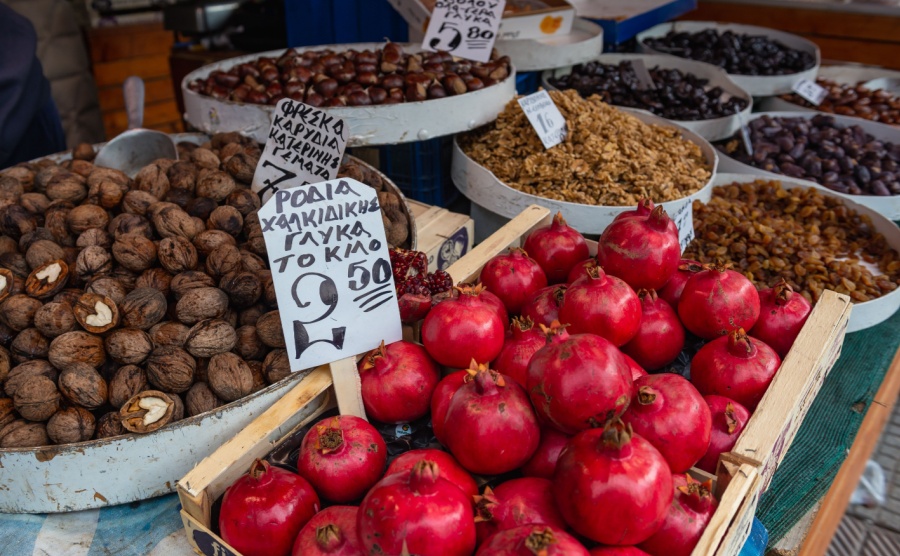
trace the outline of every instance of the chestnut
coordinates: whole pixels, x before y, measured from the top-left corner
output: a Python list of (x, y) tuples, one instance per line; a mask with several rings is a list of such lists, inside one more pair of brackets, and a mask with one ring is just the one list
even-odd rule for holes
[(320, 107), (325, 103), (325, 98), (311, 88), (307, 92), (305, 100), (305, 104), (315, 107)]
[(356, 79), (357, 83), (364, 85), (374, 85), (378, 83), (378, 77), (374, 72), (370, 71), (361, 72), (356, 75)]
[(361, 90), (351, 92), (348, 96), (348, 104), (351, 106), (362, 106), (371, 105), (372, 101), (369, 96), (366, 92)]
[(344, 97), (332, 97), (325, 102), (324, 107), (341, 107), (347, 105)]
[(472, 77), (470, 80), (466, 81), (466, 85), (469, 91), (476, 91), (485, 88), (484, 82), (480, 79), (476, 77)]
[(388, 94), (386, 90), (380, 87), (371, 87), (366, 91), (368, 91), (368, 95), (371, 100), (373, 104), (380, 104), (384, 103), (388, 96)]
[(241, 102), (245, 101), (251, 89), (248, 85), (242, 83), (236, 87), (234, 89), (231, 94), (232, 100), (236, 101)]
[(427, 91), (424, 84), (420, 83), (414, 83), (408, 85), (406, 89), (405, 97), (407, 101), (412, 102), (421, 101), (427, 99)]
[(257, 91), (252, 89), (247, 96), (247, 102), (261, 104), (268, 104), (269, 99), (268, 95), (264, 92)]
[(361, 74), (367, 72), (375, 73), (377, 70), (377, 65), (374, 63), (358, 63), (356, 66), (356, 73)]
[(298, 80), (288, 80), (284, 85), (283, 92), (289, 96), (293, 95), (299, 92), (302, 95), (305, 91), (306, 87), (305, 87), (304, 83)]
[(427, 92), (428, 99), (443, 98), (447, 96), (446, 91), (443, 86), (437, 83), (434, 83), (428, 87)]
[(390, 74), (385, 76), (381, 81), (381, 86), (388, 90), (405, 86), (404, 85), (404, 78), (400, 75), (394, 74)]
[(231, 89), (237, 86), (240, 82), (240, 77), (235, 74), (220, 72), (214, 72), (211, 74), (218, 85)]
[(332, 78), (327, 78), (319, 82), (314, 85), (315, 90), (325, 98), (329, 98), (333, 96), (338, 86), (338, 81)]
[(453, 95), (457, 95), (464, 94), (468, 89), (465, 82), (460, 76), (454, 74), (450, 74), (445, 76), (442, 82), (447, 93)]

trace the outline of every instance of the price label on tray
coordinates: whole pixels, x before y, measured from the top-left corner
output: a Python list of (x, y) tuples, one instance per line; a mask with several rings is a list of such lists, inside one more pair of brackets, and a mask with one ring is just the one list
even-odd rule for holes
[(383, 341), (390, 343), (402, 339), (401, 325), (387, 243), (376, 190), (355, 180), (342, 178), (278, 191), (259, 209), (259, 217), (266, 244), (291, 370), (296, 371), (335, 361), (374, 349)]
[(423, 40), (423, 49), (431, 51), (447, 51), (459, 57), (482, 62), (488, 62), (496, 39), (505, 5), (505, 0), (437, 0)]
[(259, 194), (264, 203), (277, 191), (292, 187), (334, 179), (341, 164), (347, 140), (347, 130), (343, 120), (311, 106), (289, 99), (283, 99), (277, 103), (266, 143), (252, 181), (251, 189)]
[(567, 134), (566, 121), (555, 104), (547, 91), (540, 91), (533, 94), (519, 98), (518, 102), (532, 126), (534, 128), (546, 149), (556, 146), (564, 140)]
[(644, 90), (650, 90), (657, 89), (651, 75), (646, 67), (643, 60), (639, 58), (632, 60), (632, 67), (638, 82), (639, 89)]
[(807, 79), (802, 79), (793, 85), (792, 90), (800, 96), (815, 106), (819, 106), (823, 100), (827, 97), (828, 91), (824, 88), (814, 82)]
[(692, 202), (687, 202), (674, 213), (671, 217), (678, 230), (680, 247), (683, 253), (695, 237), (692, 215)]

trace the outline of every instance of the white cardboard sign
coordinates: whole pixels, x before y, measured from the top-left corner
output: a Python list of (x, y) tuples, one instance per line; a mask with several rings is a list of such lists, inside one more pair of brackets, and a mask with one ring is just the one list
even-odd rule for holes
[(828, 90), (808, 79), (801, 79), (792, 86), (793, 91), (806, 100), (816, 106), (819, 106), (823, 100), (828, 96)]
[(382, 341), (389, 343), (402, 339), (401, 324), (389, 254), (376, 191), (355, 180), (342, 178), (278, 191), (258, 211), (266, 244), (291, 370), (298, 371), (365, 352), (378, 347)]
[(675, 224), (678, 230), (680, 247), (681, 247), (682, 254), (695, 237), (692, 215), (692, 202), (689, 201), (680, 207), (671, 217)]
[(273, 119), (265, 146), (253, 177), (251, 189), (259, 194), (264, 204), (277, 190), (334, 179), (341, 164), (347, 140), (347, 129), (343, 120), (311, 106), (286, 98), (278, 102), (272, 115)]
[(455, 56), (481, 62), (488, 62), (499, 29), (506, 1), (502, 0), (437, 0), (422, 43), (423, 49), (431, 51), (447, 51)]
[(657, 89), (650, 73), (642, 59), (637, 58), (631, 61), (633, 70), (638, 82), (639, 88), (642, 90), (646, 90)]
[(566, 121), (546, 90), (542, 90), (533, 94), (518, 98), (518, 102), (532, 126), (539, 136), (545, 148), (548, 149), (562, 142), (567, 134)]

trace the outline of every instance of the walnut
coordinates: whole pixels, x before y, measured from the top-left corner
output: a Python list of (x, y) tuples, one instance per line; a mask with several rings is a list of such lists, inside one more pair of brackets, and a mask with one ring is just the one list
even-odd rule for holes
[(35, 176), (33, 184), (33, 191), (44, 192), (49, 182), (57, 175), (65, 172), (65, 170), (54, 163), (44, 164), (35, 168)]
[(109, 384), (109, 401), (111, 405), (117, 408), (121, 408), (127, 401), (135, 395), (147, 389), (148, 382), (146, 373), (143, 369), (135, 365), (125, 365), (117, 370)]
[(196, 361), (188, 352), (181, 348), (173, 346), (163, 346), (153, 350), (147, 361), (146, 370), (149, 382), (155, 387), (167, 392), (180, 393), (188, 390), (193, 383)]
[(274, 348), (285, 348), (285, 342), (279, 310), (273, 310), (263, 315), (257, 320), (256, 327), (257, 334), (265, 345)]
[(146, 214), (149, 207), (160, 200), (148, 192), (137, 190), (131, 190), (124, 194), (121, 204), (123, 212), (142, 216)]
[(58, 376), (58, 372), (49, 362), (42, 360), (30, 360), (22, 363), (10, 369), (8, 376), (4, 384), (4, 391), (8, 397), (14, 397), (19, 386), (27, 380), (34, 376), (43, 376), (56, 383)]
[(14, 406), (16, 410), (22, 417), (31, 421), (46, 421), (59, 409), (60, 399), (60, 393), (55, 382), (44, 376), (37, 375), (30, 377), (19, 385), (13, 398)]
[(160, 291), (163, 295), (168, 296), (172, 277), (164, 268), (150, 268), (143, 272), (137, 279), (135, 283), (135, 288), (141, 288), (146, 287)]
[(112, 244), (112, 239), (110, 235), (105, 229), (97, 228), (90, 228), (81, 233), (76, 240), (76, 247), (83, 248), (94, 245), (99, 246), (105, 249), (110, 249)]
[(165, 209), (184, 210), (174, 203), (169, 202), (165, 201), (159, 201), (152, 204), (147, 208), (146, 217), (152, 221)]
[(192, 193), (190, 191), (183, 189), (171, 189), (164, 198), (164, 201), (173, 203), (184, 210), (190, 201), (194, 198)]
[(237, 326), (238, 318), (238, 314), (236, 310), (230, 307), (229, 307), (221, 318), (230, 325), (234, 328)]
[(10, 398), (0, 398), (0, 430), (9, 423), (15, 420), (16, 416), (14, 412), (14, 401)]
[(170, 285), (171, 290), (177, 301), (188, 291), (192, 289), (204, 287), (214, 287), (217, 283), (207, 274), (200, 271), (186, 271), (178, 274), (172, 278)]
[(7, 269), (15, 276), (23, 278), (27, 278), (31, 271), (31, 270), (26, 261), (24, 256), (19, 253), (4, 253), (0, 255), (0, 267)]
[(244, 325), (235, 330), (237, 338), (233, 351), (247, 361), (256, 360), (262, 360), (270, 350), (261, 340), (257, 335), (255, 326), (249, 325)]
[(112, 331), (106, 338), (104, 343), (107, 355), (117, 363), (134, 365), (143, 362), (149, 355), (153, 348), (153, 344), (150, 335), (141, 329), (133, 328), (121, 328)]
[(97, 183), (104, 181), (110, 181), (122, 185), (129, 186), (131, 183), (131, 179), (123, 172), (114, 169), (103, 167), (95, 167), (87, 179), (87, 185), (90, 187)]
[(211, 287), (192, 288), (182, 295), (176, 306), (175, 313), (178, 320), (187, 325), (192, 325), (204, 319), (222, 318), (228, 307), (228, 297), (221, 289)]
[(108, 297), (93, 293), (86, 293), (81, 296), (79, 300), (73, 308), (76, 320), (86, 331), (96, 334), (101, 334), (111, 329), (117, 325), (119, 321), (119, 312), (115, 303)]
[(56, 412), (47, 423), (47, 433), (53, 443), (58, 444), (65, 444), (81, 442), (89, 440), (93, 437), (96, 426), (95, 419), (92, 413), (81, 407), (73, 406)]
[(206, 224), (207, 229), (216, 229), (221, 230), (234, 236), (240, 234), (243, 228), (243, 217), (239, 211), (235, 207), (227, 205), (222, 205), (212, 211)]
[(92, 365), (76, 363), (69, 366), (62, 371), (59, 377), (59, 390), (68, 400), (77, 405), (90, 409), (96, 409), (108, 401), (108, 387), (106, 382)]
[(54, 260), (62, 259), (66, 256), (63, 248), (53, 241), (45, 239), (34, 241), (27, 249), (25, 255), (26, 262), (32, 270)]
[(26, 166), (25, 165), (21, 165), (8, 168), (2, 172), (2, 175), (13, 178), (18, 180), (26, 192), (31, 190), (34, 186), (35, 172)]
[(237, 153), (229, 158), (225, 164), (226, 171), (236, 180), (247, 184), (251, 184), (259, 158), (250, 155), (246, 153)]
[(11, 361), (11, 357), (9, 351), (0, 344), (0, 387), (6, 381), (9, 375), (10, 370), (12, 366)]
[(0, 303), (10, 295), (11, 295), (16, 286), (15, 282), (16, 278), (10, 270), (4, 268), (0, 268)]
[(88, 192), (88, 202), (95, 204), (107, 209), (117, 208), (122, 202), (125, 196), (129, 190), (127, 186), (110, 181), (102, 181), (89, 187)]
[(17, 203), (25, 191), (23, 185), (16, 179), (12, 177), (0, 174), (0, 202)]
[(29, 296), (41, 299), (51, 297), (64, 288), (69, 278), (69, 268), (63, 259), (56, 259), (39, 266), (30, 273), (25, 283), (26, 292)]
[(202, 220), (206, 220), (214, 209), (218, 206), (217, 202), (211, 199), (203, 197), (197, 197), (188, 202), (184, 209), (190, 216), (199, 218)]
[(171, 398), (174, 404), (172, 416), (172, 422), (177, 421), (183, 419), (185, 416), (185, 408), (184, 403), (181, 396), (174, 394), (170, 394), (170, 398)]
[(166, 298), (161, 292), (148, 288), (137, 288), (130, 292), (119, 307), (123, 326), (139, 328), (145, 331), (164, 318), (167, 308)]
[(256, 360), (246, 361), (246, 362), (251, 371), (253, 378), (253, 386), (250, 394), (255, 393), (265, 388), (268, 384), (266, 381), (263, 371), (263, 362)]
[(258, 301), (262, 293), (262, 284), (258, 276), (252, 272), (238, 272), (227, 274), (220, 279), (219, 288), (228, 295), (232, 306), (236, 308), (242, 308), (251, 306)]
[(123, 302), (127, 293), (127, 289), (120, 280), (111, 276), (101, 276), (90, 281), (85, 291), (89, 293), (94, 293), (108, 297), (115, 303), (119, 305)]
[(56, 242), (62, 246), (70, 246), (74, 245), (75, 237), (71, 234), (67, 224), (68, 214), (73, 207), (70, 203), (57, 201), (48, 206), (44, 214), (44, 227), (48, 229), (52, 234)]
[(135, 176), (134, 181), (137, 190), (146, 191), (158, 199), (164, 198), (170, 189), (170, 184), (166, 170), (161, 168), (156, 162), (143, 167)]
[(167, 172), (167, 176), (171, 187), (175, 189), (182, 189), (193, 193), (195, 189), (197, 173), (197, 169), (192, 163), (184, 161), (178, 161), (169, 168)]
[(79, 143), (76, 147), (72, 149), (72, 156), (73, 160), (78, 160), (89, 161), (94, 159), (96, 155), (95, 151), (91, 144), (87, 143)]
[[(50, 440), (44, 423), (30, 423), (22, 420), (22, 423), (9, 432), (0, 431), (0, 448), (29, 448), (50, 445)], [(18, 422), (14, 421), (8, 427)]]
[[(16, 332), (3, 322), (0, 322), (0, 344), (7, 344), (12, 341), (15, 336)], [(0, 305), (0, 309), (2, 309), (2, 305)]]
[(68, 303), (60, 302), (49, 302), (38, 309), (34, 316), (34, 325), (46, 338), (54, 338), (60, 335), (75, 329), (76, 325), (76, 321), (72, 307)]
[(272, 271), (267, 270), (263, 271), (259, 271), (257, 274), (262, 282), (263, 288), (263, 299), (268, 306), (273, 307), (277, 307), (277, 296), (271, 272)]
[(86, 364), (96, 368), (103, 364), (107, 360), (101, 337), (82, 331), (72, 331), (58, 336), (51, 341), (48, 359), (55, 368), (63, 370), (73, 365)]
[(37, 223), (33, 215), (21, 206), (12, 204), (0, 208), (0, 233), (7, 235), (15, 239), (17, 239), (24, 234), (32, 231), (37, 227)]
[(174, 395), (154, 390), (146, 390), (135, 395), (122, 406), (119, 413), (123, 427), (131, 432), (140, 433), (146, 433), (154, 431), (174, 421), (173, 414), (175, 406)]
[(53, 302), (65, 303), (73, 307), (84, 293), (81, 289), (75, 288), (65, 288), (56, 294), (50, 301)]
[(85, 184), (85, 180), (82, 176), (69, 172), (64, 172), (59, 173), (49, 181), (44, 192), (48, 198), (54, 201), (62, 201), (76, 204), (86, 199), (88, 189)]
[(165, 346), (170, 346), (183, 347), (188, 333), (190, 329), (185, 325), (178, 322), (170, 321), (166, 321), (153, 326), (150, 330), (149, 335), (154, 348)]
[(33, 215), (44, 214), (47, 210), (51, 202), (44, 194), (32, 192), (23, 194), (19, 202), (22, 207), (29, 213)]
[(233, 178), (227, 173), (222, 171), (215, 170), (198, 177), (195, 191), (196, 197), (204, 197), (212, 199), (218, 202), (224, 201), (237, 187)]
[(139, 234), (149, 239), (153, 239), (153, 232), (150, 221), (146, 217), (136, 214), (121, 213), (113, 218), (108, 226), (107, 231), (112, 235), (114, 240), (128, 234)]
[(226, 402), (234, 401), (250, 394), (253, 388), (254, 384), (252, 371), (245, 361), (235, 354), (229, 352), (215, 355), (210, 359), (207, 372), (209, 386), (216, 395)]
[(208, 382), (208, 368), (209, 358), (199, 358), (196, 360), (197, 364), (194, 376), (194, 382), (204, 382), (204, 383)]
[(177, 236), (173, 236), (160, 241), (158, 248), (158, 256), (160, 264), (169, 272), (176, 274), (187, 270), (191, 270), (197, 266), (198, 260), (198, 254), (193, 244), (184, 237)]
[(12, 238), (7, 236), (0, 236), (0, 254), (13, 253), (18, 253), (18, 245), (16, 241)]
[(128, 433), (122, 424), (121, 416), (118, 411), (114, 412), (110, 412), (105, 414), (97, 421), (96, 434), (97, 439), (101, 439), (114, 437), (124, 435)]
[(243, 310), (239, 314), (239, 322), (240, 326), (252, 326), (255, 328), (256, 323), (261, 315), (266, 313), (268, 310), (263, 303), (257, 303)]
[(94, 168), (94, 164), (86, 160), (73, 159), (68, 161), (69, 165), (68, 169), (72, 172), (86, 179), (92, 172)]
[(112, 254), (116, 261), (124, 267), (135, 272), (141, 272), (148, 269), (156, 262), (157, 256), (157, 246), (154, 242), (142, 235), (138, 234), (126, 234), (117, 238), (112, 247)]
[(261, 257), (254, 253), (245, 249), (240, 249), (243, 270), (256, 273), (260, 271), (267, 271), (268, 267), (267, 263)]
[(7, 297), (0, 305), (0, 320), (10, 328), (17, 332), (33, 326), (35, 314), (43, 304), (38, 300), (23, 294), (17, 294)]
[(234, 328), (223, 320), (217, 319), (209, 319), (198, 322), (190, 329), (184, 343), (184, 348), (192, 355), (196, 357), (211, 357), (216, 354), (226, 352), (234, 348), (237, 340), (237, 336)]
[(250, 190), (245, 188), (238, 188), (230, 194), (226, 200), (226, 205), (233, 207), (244, 217), (258, 210), (261, 206), (261, 202), (258, 195)]
[(94, 277), (110, 273), (113, 268), (113, 260), (110, 252), (99, 246), (90, 246), (85, 248), (79, 253), (75, 266), (75, 273), (78, 278), (83, 281), (88, 281)]
[(38, 227), (31, 231), (23, 235), (19, 238), (18, 247), (19, 247), (18, 251), (24, 253), (36, 242), (42, 240), (54, 241), (54, 236), (51, 230), (50, 230), (45, 227)]
[(242, 268), (242, 258), (239, 250), (235, 245), (223, 244), (218, 247), (208, 255), (205, 265), (208, 274), (214, 278), (220, 278), (228, 273), (239, 272)]
[(160, 237), (164, 238), (176, 236), (182, 236), (189, 240), (193, 239), (197, 232), (196, 227), (190, 215), (175, 205), (164, 208), (151, 218), (153, 225)]
[(15, 363), (21, 363), (33, 359), (47, 359), (49, 347), (49, 342), (47, 338), (43, 336), (37, 328), (28, 328), (19, 332), (10, 345), (10, 351)]
[[(247, 242), (244, 245), (245, 248), (260, 256), (265, 257), (267, 254), (267, 249), (263, 235), (261, 231), (248, 234)], [(246, 222), (245, 224), (245, 231), (246, 229)]]
[(105, 228), (109, 223), (110, 218), (108, 212), (100, 206), (87, 204), (78, 206), (70, 210), (67, 216), (67, 224), (70, 231), (74, 234), (80, 234), (86, 230), (93, 228)]
[(273, 384), (285, 378), (291, 374), (290, 363), (286, 349), (274, 349), (268, 353), (263, 362), (263, 372), (269, 384)]
[(218, 247), (222, 245), (231, 245), (236, 246), (236, 242), (234, 237), (220, 230), (205, 230), (196, 235), (192, 243), (200, 254), (207, 256), (211, 253)]
[(194, 416), (211, 411), (225, 404), (224, 402), (215, 395), (206, 383), (202, 382), (198, 382), (192, 386), (185, 395), (185, 403), (188, 416)]
[(198, 147), (191, 152), (190, 157), (190, 161), (199, 168), (218, 169), (220, 162), (219, 158), (209, 149)]
[(136, 281), (138, 277), (138, 274), (119, 265), (114, 267), (109, 276), (118, 280), (129, 292), (135, 288)]

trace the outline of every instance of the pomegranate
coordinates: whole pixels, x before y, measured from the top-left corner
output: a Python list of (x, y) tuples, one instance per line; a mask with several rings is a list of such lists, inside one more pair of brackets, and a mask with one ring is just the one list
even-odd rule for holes
[(682, 292), (687, 281), (693, 274), (699, 272), (704, 269), (703, 265), (696, 261), (688, 259), (681, 259), (677, 270), (663, 288), (657, 291), (658, 296), (666, 301), (673, 309), (677, 309)]
[(599, 266), (587, 267), (588, 275), (577, 280), (566, 291), (559, 313), (560, 321), (570, 325), (570, 333), (589, 333), (604, 337), (617, 346), (623, 345), (632, 339), (638, 332), (641, 319), (641, 303), (634, 291), (623, 280), (607, 274)]
[(488, 362), (495, 359), (503, 347), (505, 323), (494, 306), (482, 299), (482, 288), (476, 286), (469, 288), (460, 288), (458, 297), (447, 298), (435, 305), (424, 319), (421, 329), (422, 342), (429, 355), (440, 364), (450, 367), (466, 368), (472, 359), (481, 362)]
[(590, 556), (586, 548), (575, 538), (567, 533), (562, 528), (549, 526), (544, 524), (533, 523), (502, 531), (490, 537), (477, 551), (476, 556)]
[(756, 323), (760, 312), (760, 300), (756, 289), (746, 277), (739, 273), (721, 266), (715, 267), (711, 266), (692, 275), (685, 284), (677, 309), (679, 317), (688, 330), (701, 338), (709, 340), (725, 335), (737, 328), (748, 330)]
[(623, 352), (622, 356), (629, 368), (631, 375), (633, 381), (642, 376), (646, 376), (648, 373), (633, 359), (629, 356)]
[(354, 506), (331, 506), (322, 510), (310, 519), (300, 532), (293, 545), (292, 556), (363, 556), (364, 553), (357, 537), (357, 516), (358, 508)]
[(548, 283), (556, 284), (565, 282), (569, 273), (574, 266), (589, 256), (588, 247), (584, 237), (578, 232), (567, 225), (561, 213), (557, 213), (550, 225), (536, 229), (528, 235), (523, 246), (524, 250), (535, 260), (545, 273)]
[(656, 206), (647, 217), (637, 215), (613, 221), (604, 231), (599, 238), (597, 252), (598, 261), (608, 274), (619, 277), (635, 289), (658, 289), (663, 287), (677, 270), (681, 252), (677, 230), (672, 221), (661, 206)]
[(589, 552), (590, 556), (649, 556), (645, 551), (633, 546), (605, 546), (591, 549)]
[(528, 368), (528, 391), (535, 408), (540, 416), (560, 431), (569, 434), (605, 423), (608, 419), (623, 414), (631, 399), (632, 391), (631, 373), (619, 350), (605, 338), (591, 334), (577, 334), (569, 336), (562, 329), (558, 333), (551, 328), (549, 343), (534, 354)]
[(404, 293), (397, 299), (402, 323), (414, 323), (425, 318), (432, 306), (432, 296), (421, 293)]
[(599, 428), (583, 431), (572, 438), (559, 459), (553, 481), (557, 505), (568, 525), (581, 535), (601, 543), (615, 545), (636, 544), (649, 538), (661, 525), (672, 502), (674, 490), (671, 471), (666, 461), (656, 448), (640, 436), (632, 433), (631, 427), (616, 419), (609, 422), (603, 430)]
[(358, 499), (381, 478), (386, 465), (387, 453), (385, 442), (374, 426), (359, 417), (345, 415), (326, 418), (313, 425), (304, 437), (300, 449), (297, 467), (301, 475), (308, 480), (325, 499), (338, 503), (343, 503)]
[(657, 296), (655, 290), (640, 290), (637, 294), (641, 302), (641, 319), (637, 334), (626, 344), (622, 347), (622, 351), (636, 361), (641, 367), (650, 371), (661, 369), (675, 360), (684, 347), (685, 339), (685, 332), (674, 309), (665, 301)]
[(709, 448), (704, 456), (697, 462), (696, 467), (715, 475), (720, 454), (731, 451), (750, 417), (749, 411), (738, 403), (722, 396), (714, 395), (703, 396), (711, 412), (712, 424)]
[(540, 442), (537, 449), (531, 459), (522, 466), (521, 470), (523, 475), (527, 477), (538, 477), (547, 479), (551, 479), (555, 470), (559, 455), (569, 440), (570, 436), (558, 431), (553, 427), (546, 425), (541, 425)]
[(478, 288), (481, 290), (480, 297), (486, 304), (494, 309), (502, 321), (504, 328), (509, 324), (510, 318), (503, 301), (495, 294), (485, 289), (480, 284), (475, 286), (461, 286), (459, 291), (468, 291), (474, 288)]
[(427, 459), (416, 463), (408, 474), (397, 473), (386, 477), (375, 485), (363, 499), (357, 518), (358, 537), (366, 554), (396, 555), (404, 551), (419, 556), (468, 556), (473, 553), (476, 545), (475, 527), (471, 501), (460, 489), (441, 477), (437, 466)]
[(570, 272), (567, 278), (566, 283), (570, 285), (580, 278), (587, 275), (587, 269), (597, 264), (597, 258), (591, 257), (576, 264)]
[(559, 321), (559, 308), (562, 303), (566, 289), (566, 285), (556, 285), (543, 288), (535, 292), (522, 308), (521, 316), (530, 318), (536, 325), (541, 324), (548, 326), (554, 321)]
[(624, 219), (635, 217), (647, 218), (656, 207), (656, 206), (651, 199), (642, 197), (638, 200), (638, 204), (634, 210), (626, 211), (622, 212), (615, 217), (613, 221), (618, 221)]
[(498, 474), (508, 472), (521, 466), (533, 455), (539, 443), (540, 433), (538, 422), (524, 389), (512, 379), (473, 361), (469, 371), (472, 379), (464, 383), (452, 397), (444, 419), (443, 434), (447, 447), (461, 465), (470, 472), (481, 474)]
[(541, 524), (553, 526), (554, 528), (564, 530), (566, 525), (557, 507), (553, 495), (553, 484), (549, 479), (527, 477), (505, 481), (494, 489), (486, 487), (483, 495), (475, 497), (476, 513), (475, 517), (477, 542), (480, 544), (495, 533), (528, 524)]
[(513, 317), (503, 348), (491, 366), (503, 374), (512, 378), (525, 389), (527, 385), (527, 366), (534, 353), (546, 344), (545, 334), (538, 328), (534, 326), (533, 321), (527, 317)]
[(384, 423), (405, 423), (418, 419), (428, 413), (431, 398), (440, 378), (440, 371), (422, 346), (406, 341), (398, 341), (386, 346), (382, 341), (381, 346), (365, 355), (358, 365), (363, 403), (367, 416)]
[(704, 345), (697, 353), (691, 363), (691, 381), (702, 395), (720, 395), (734, 400), (752, 412), (762, 398), (782, 362), (775, 351), (760, 340), (748, 336), (743, 329), (733, 330), (728, 336), (716, 339)]
[(453, 396), (462, 385), (472, 377), (469, 374), (466, 370), (460, 370), (444, 377), (438, 384), (431, 398), (431, 413), (432, 427), (434, 435), (441, 444), (446, 444), (444, 437), (444, 423), (447, 411)]
[(652, 556), (690, 556), (696, 546), (718, 505), (710, 492), (711, 481), (702, 484), (688, 475), (677, 474), (673, 477), (674, 489), (674, 499), (660, 528), (649, 538), (638, 546)]
[(490, 291), (500, 298), (510, 315), (516, 315), (520, 313), (521, 308), (534, 292), (547, 286), (547, 277), (538, 263), (528, 255), (526, 251), (520, 248), (511, 248), (508, 253), (498, 255), (489, 260), (482, 269), (480, 276), (481, 283)]
[(400, 455), (393, 460), (385, 473), (385, 477), (398, 473), (408, 473), (414, 466), (418, 462), (426, 459), (432, 462), (438, 467), (441, 478), (446, 480), (457, 486), (468, 496), (472, 497), (477, 496), (479, 492), (476, 482), (468, 472), (448, 453), (437, 449), (426, 448), (411, 450)]
[(796, 294), (783, 278), (772, 288), (759, 291), (760, 305), (760, 315), (755, 325), (749, 330), (749, 334), (770, 346), (782, 359), (786, 356), (809, 316), (812, 310), (812, 306), (802, 295)]
[(694, 386), (680, 375), (665, 373), (642, 377), (635, 381), (636, 396), (622, 418), (634, 431), (652, 444), (661, 453), (675, 473), (685, 472), (705, 454), (710, 444), (711, 418), (709, 407)]
[(221, 537), (230, 545), (245, 556), (287, 556), (300, 530), (319, 509), (320, 503), (318, 496), (308, 481), (299, 475), (277, 467), (270, 466), (266, 461), (257, 459), (251, 466), (248, 474), (242, 476), (227, 489), (223, 497), (218, 523)]

